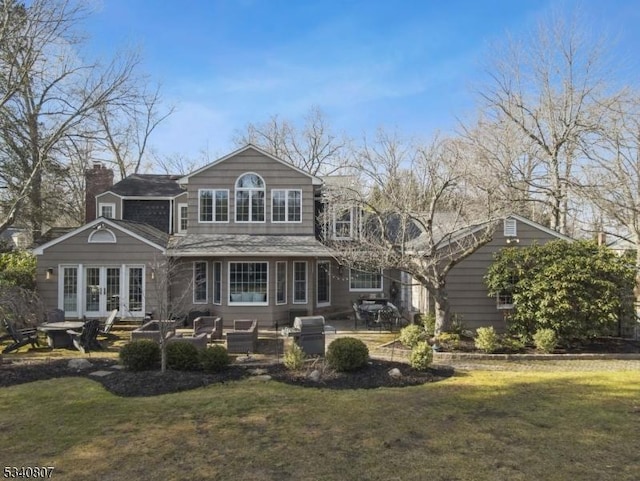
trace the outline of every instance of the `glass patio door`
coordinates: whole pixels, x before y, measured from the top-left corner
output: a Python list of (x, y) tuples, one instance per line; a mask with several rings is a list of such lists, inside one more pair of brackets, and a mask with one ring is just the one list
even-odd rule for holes
[(85, 268), (84, 278), (85, 288), (85, 305), (84, 311), (86, 316), (91, 317), (105, 317), (111, 310), (116, 309), (120, 310), (120, 267), (95, 266)]

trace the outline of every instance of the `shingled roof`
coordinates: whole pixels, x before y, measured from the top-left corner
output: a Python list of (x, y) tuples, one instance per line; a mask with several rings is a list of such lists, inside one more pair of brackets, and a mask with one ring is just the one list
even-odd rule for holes
[(181, 176), (175, 175), (143, 174), (133, 174), (113, 185), (108, 191), (125, 197), (130, 196), (174, 197), (186, 191), (180, 187), (177, 181)]

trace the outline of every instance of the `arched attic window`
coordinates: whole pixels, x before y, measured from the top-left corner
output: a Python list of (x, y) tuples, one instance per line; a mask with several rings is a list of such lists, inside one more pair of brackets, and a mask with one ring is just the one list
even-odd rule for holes
[(242, 175), (237, 179), (235, 187), (235, 218), (236, 222), (265, 222), (265, 183), (261, 176), (254, 173), (247, 173)]
[(116, 243), (117, 241), (115, 234), (109, 229), (105, 227), (100, 223), (91, 233), (88, 238), (88, 243)]

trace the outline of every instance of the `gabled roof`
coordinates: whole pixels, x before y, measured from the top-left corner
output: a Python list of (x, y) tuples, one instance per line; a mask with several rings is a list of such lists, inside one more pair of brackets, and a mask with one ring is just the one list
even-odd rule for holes
[(282, 256), (293, 257), (330, 256), (332, 251), (312, 236), (260, 235), (189, 234), (172, 238), (167, 249), (167, 254), (171, 256), (185, 257), (214, 256), (254, 256), (265, 257)]
[(247, 144), (247, 145), (225, 156), (220, 158), (209, 164), (179, 179), (178, 182), (181, 185), (188, 183), (189, 179), (193, 176), (197, 175), (206, 170), (240, 154), (248, 150), (253, 150), (260, 154), (280, 163), (311, 179), (313, 185), (321, 185), (323, 180), (306, 172), (290, 163), (279, 158), (252, 144)]
[(110, 192), (125, 197), (174, 197), (185, 192), (178, 183), (179, 175), (140, 174), (132, 174), (109, 188), (106, 192)]
[[(447, 214), (434, 216), (434, 240), (438, 249), (443, 248), (463, 239), (468, 236), (473, 235), (487, 228), (491, 223), (511, 218), (523, 223), (559, 239), (572, 242), (572, 238), (524, 217), (516, 214), (511, 214), (473, 225), (464, 226), (457, 229), (452, 224), (450, 229), (442, 228), (442, 225), (447, 223)], [(413, 246), (419, 249), (422, 244), (424, 237), (424, 233), (412, 242)]]
[(84, 231), (93, 229), (100, 224), (118, 230), (131, 236), (146, 244), (150, 245), (164, 253), (169, 239), (169, 235), (153, 227), (146, 224), (131, 221), (111, 219), (100, 217), (92, 221), (33, 249), (33, 255), (42, 255), (46, 249), (64, 241)]

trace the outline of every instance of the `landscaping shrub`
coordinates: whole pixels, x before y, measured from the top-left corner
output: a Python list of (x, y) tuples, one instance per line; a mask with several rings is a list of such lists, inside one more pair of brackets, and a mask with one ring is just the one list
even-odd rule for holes
[(426, 330), (421, 326), (417, 325), (409, 325), (401, 329), (399, 336), (399, 340), (402, 344), (404, 346), (410, 349), (414, 347), (418, 342), (425, 340), (426, 336)]
[(369, 352), (367, 346), (359, 339), (348, 337), (335, 339), (328, 347), (326, 357), (329, 366), (338, 371), (349, 371), (359, 369), (366, 365), (369, 357)]
[(145, 339), (132, 341), (125, 345), (120, 349), (119, 356), (121, 362), (127, 370), (135, 371), (139, 371), (155, 369), (159, 366), (160, 360), (160, 348), (156, 343), (150, 340)]
[(537, 349), (545, 353), (549, 353), (554, 350), (558, 342), (558, 337), (555, 331), (551, 329), (545, 328), (543, 329), (538, 329), (533, 336), (534, 343), (536, 348)]
[(202, 367), (205, 372), (219, 372), (225, 369), (230, 363), (230, 357), (225, 347), (221, 345), (214, 345), (209, 348), (200, 350), (199, 355), (199, 360)]
[(499, 345), (499, 339), (497, 334), (492, 326), (490, 327), (482, 327), (477, 329), (477, 336), (474, 342), (476, 347), (477, 348), (487, 353), (495, 352)]
[(526, 343), (520, 338), (509, 335), (505, 335), (500, 337), (500, 341), (499, 342), (502, 347), (504, 351), (511, 352), (520, 352), (524, 350)]
[(415, 369), (423, 371), (429, 367), (433, 360), (433, 351), (430, 345), (425, 341), (421, 341), (416, 344), (411, 351), (409, 358), (409, 362), (411, 366)]
[(167, 344), (166, 348), (167, 360), (167, 367), (170, 369), (185, 371), (191, 371), (199, 369), (200, 365), (199, 354), (198, 349), (191, 343), (184, 341), (175, 341)]
[(437, 345), (447, 350), (456, 350), (460, 348), (460, 344), (461, 338), (460, 334), (447, 332), (442, 332), (437, 338)]
[(283, 361), (286, 368), (290, 370), (299, 370), (303, 368), (306, 356), (304, 352), (300, 346), (294, 342), (293, 342), (289, 348), (285, 352)]
[(420, 323), (423, 327), (426, 334), (429, 338), (435, 334), (435, 325), (436, 319), (434, 314), (422, 314), (420, 317)]

